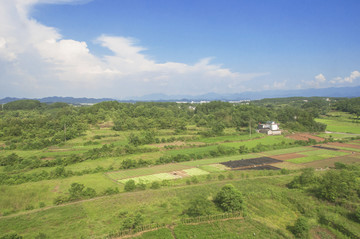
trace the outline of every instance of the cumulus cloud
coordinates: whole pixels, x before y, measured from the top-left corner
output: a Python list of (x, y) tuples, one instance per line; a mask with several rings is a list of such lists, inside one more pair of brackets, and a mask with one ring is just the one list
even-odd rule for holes
[(331, 80), (330, 83), (335, 84), (349, 83), (353, 83), (356, 79), (360, 78), (360, 72), (358, 71), (354, 71), (352, 72), (351, 72), (350, 76), (342, 78), (343, 77), (337, 77)]
[(309, 81), (301, 81), (302, 84), (298, 84), (297, 87), (298, 88), (305, 88), (309, 87), (316, 88), (324, 87), (326, 82), (327, 82), (326, 78), (323, 74), (319, 74), (315, 76), (313, 80)]
[(96, 43), (110, 50), (113, 54), (100, 57), (93, 54), (85, 41), (79, 41), (63, 38), (57, 29), (45, 25), (30, 17), (30, 13), (33, 6), (40, 3), (54, 4), (59, 3), (83, 3), (89, 0), (0, 0), (0, 79), (2, 87), (1, 97), (10, 94), (14, 96), (36, 97), (48, 95), (65, 95), (102, 97), (107, 96), (120, 98), (124, 96), (140, 95), (149, 93), (164, 92), (171, 94), (194, 94), (210, 92), (237, 92), (244, 88), (243, 83), (269, 73), (253, 73), (243, 74), (232, 71), (222, 66), (211, 63), (212, 58), (205, 58), (192, 65), (176, 62), (164, 62), (160, 63), (150, 59), (145, 54), (146, 49), (140, 46), (136, 39), (125, 37), (102, 35), (96, 39)]

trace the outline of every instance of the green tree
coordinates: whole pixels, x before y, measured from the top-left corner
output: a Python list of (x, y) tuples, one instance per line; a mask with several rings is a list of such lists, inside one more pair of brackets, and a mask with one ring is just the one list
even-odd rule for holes
[(125, 184), (124, 190), (128, 192), (131, 191), (135, 190), (136, 186), (135, 181), (133, 180), (128, 180)]
[(210, 214), (212, 205), (211, 203), (206, 197), (202, 196), (198, 196), (190, 201), (190, 205), (189, 205), (188, 209), (185, 210), (185, 213), (190, 216), (193, 217), (201, 216)]
[(295, 226), (290, 227), (290, 231), (294, 234), (296, 238), (309, 238), (309, 226), (308, 219), (304, 217), (299, 217), (296, 221), (294, 225)]
[(243, 197), (240, 191), (239, 191), (231, 184), (227, 184), (218, 192), (214, 200), (214, 203), (223, 210), (228, 212), (229, 211), (239, 211), (243, 209), (244, 208), (243, 201)]
[(77, 199), (81, 197), (83, 193), (83, 190), (85, 186), (82, 184), (76, 183), (72, 183), (70, 189), (69, 188), (70, 198), (73, 199)]

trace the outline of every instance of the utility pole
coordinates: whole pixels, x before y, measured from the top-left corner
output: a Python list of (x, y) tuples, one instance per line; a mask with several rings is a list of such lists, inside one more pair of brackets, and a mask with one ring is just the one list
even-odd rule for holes
[(66, 123), (64, 123), (64, 140), (66, 144)]
[(250, 118), (249, 125), (249, 129), (250, 137), (251, 139), (251, 120)]

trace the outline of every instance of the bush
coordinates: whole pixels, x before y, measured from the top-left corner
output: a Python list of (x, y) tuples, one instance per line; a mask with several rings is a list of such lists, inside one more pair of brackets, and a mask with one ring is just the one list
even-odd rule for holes
[(296, 221), (294, 225), (294, 226), (289, 227), (290, 231), (294, 234), (296, 238), (309, 238), (309, 228), (308, 219), (304, 217), (299, 217)]
[(199, 181), (197, 177), (196, 176), (192, 176), (191, 178), (191, 182), (195, 184), (199, 183)]
[(128, 180), (125, 184), (124, 190), (128, 192), (131, 191), (135, 190), (136, 187), (135, 182), (134, 180)]
[(146, 183), (145, 185), (142, 181), (141, 183), (137, 184), (137, 188), (141, 190), (145, 190), (146, 188)]
[(222, 174), (221, 174), (219, 175), (218, 176), (218, 180), (224, 180), (225, 178), (226, 177)]
[(214, 203), (223, 210), (227, 212), (238, 211), (242, 210), (244, 208), (243, 203), (243, 197), (240, 191), (237, 190), (233, 185), (229, 184), (227, 184), (218, 192), (214, 200)]
[(153, 189), (159, 189), (160, 187), (160, 183), (156, 181), (155, 181), (151, 184), (150, 188)]
[(39, 202), (39, 208), (44, 208), (46, 206), (44, 202)]
[(358, 207), (357, 208), (355, 212), (355, 218), (360, 224), (360, 206)]
[(188, 209), (185, 210), (185, 213), (191, 217), (194, 217), (206, 215), (210, 214), (211, 203), (206, 197), (202, 196), (198, 196), (190, 201), (190, 205)]
[(22, 239), (23, 237), (15, 233), (10, 233), (12, 234), (8, 234), (0, 237), (0, 239)]

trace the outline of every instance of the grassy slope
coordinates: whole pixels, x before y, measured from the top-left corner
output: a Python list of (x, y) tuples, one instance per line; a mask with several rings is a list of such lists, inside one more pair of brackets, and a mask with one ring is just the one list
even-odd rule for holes
[[(210, 235), (215, 235), (211, 238), (225, 238), (220, 236), (225, 234), (227, 238), (242, 238), (255, 234), (260, 238), (292, 238), (286, 227), (293, 224), (297, 217), (302, 214), (315, 219), (317, 210), (334, 211), (335, 207), (331, 205), (325, 205), (320, 201), (300, 191), (287, 189), (284, 185), (292, 179), (291, 175), (244, 179), (237, 179), (230, 181), (211, 181), (207, 183), (186, 186), (165, 188), (158, 190), (148, 190), (131, 193), (125, 193), (47, 209), (43, 211), (31, 212), (25, 215), (0, 218), (0, 234), (11, 232), (16, 232), (24, 236), (32, 238), (40, 232), (59, 238), (78, 238), (82, 236), (86, 238), (101, 238), (111, 231), (118, 230), (124, 218), (119, 217), (119, 213), (127, 211), (129, 216), (140, 212), (145, 220), (143, 224), (156, 223), (176, 223), (177, 225), (174, 230), (177, 238), (206, 238)], [(217, 222), (209, 224), (195, 225), (180, 225), (179, 220), (182, 216), (182, 212), (187, 206), (191, 198), (200, 195), (204, 195), (212, 199), (222, 186), (230, 182), (243, 193), (246, 203), (248, 216), (245, 222), (237, 221)], [(139, 238), (155, 238), (159, 234), (166, 238), (170, 235), (166, 228), (158, 232), (146, 233)], [(343, 217), (344, 222), (349, 220)]]

